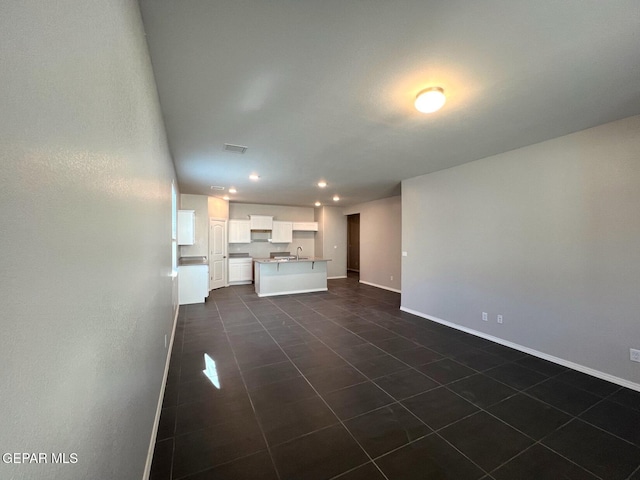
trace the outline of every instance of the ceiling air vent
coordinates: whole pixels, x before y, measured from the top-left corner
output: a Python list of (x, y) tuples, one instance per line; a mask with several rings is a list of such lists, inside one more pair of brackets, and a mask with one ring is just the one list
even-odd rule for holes
[(214, 186), (216, 185), (210, 187), (212, 188), (210, 189), (218, 191), (222, 191), (226, 188), (222, 186)]
[(246, 151), (248, 147), (239, 145), (229, 144), (225, 143), (224, 146), (224, 150), (227, 151), (235, 153), (244, 154)]

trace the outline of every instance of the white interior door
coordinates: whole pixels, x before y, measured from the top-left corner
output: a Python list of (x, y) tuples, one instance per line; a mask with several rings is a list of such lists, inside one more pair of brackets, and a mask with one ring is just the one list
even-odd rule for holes
[(209, 267), (210, 279), (209, 290), (220, 288), (226, 286), (227, 243), (226, 242), (226, 221), (212, 218), (210, 220), (209, 249)]

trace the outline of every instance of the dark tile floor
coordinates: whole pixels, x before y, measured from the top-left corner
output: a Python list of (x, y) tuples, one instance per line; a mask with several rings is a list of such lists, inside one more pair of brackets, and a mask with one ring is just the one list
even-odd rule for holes
[[(329, 281), (330, 292), (259, 299), (251, 286), (237, 286), (214, 291), (205, 304), (181, 307), (152, 469), (151, 480), (260, 479), (455, 479), (537, 479), (640, 479), (640, 394), (400, 311), (398, 294), (359, 284), (356, 278)], [(216, 361), (220, 389), (213, 385), (203, 374), (205, 352)]]

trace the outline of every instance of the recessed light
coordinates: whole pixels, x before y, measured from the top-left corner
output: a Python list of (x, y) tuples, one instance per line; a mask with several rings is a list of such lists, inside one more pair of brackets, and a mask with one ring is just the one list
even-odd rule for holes
[(230, 187), (229, 189), (229, 193), (235, 194), (236, 192), (237, 194), (237, 191), (235, 187)]
[(317, 201), (319, 202), (315, 202), (315, 206), (317, 207), (321, 206), (321, 202)]
[(319, 181), (317, 184), (317, 186), (321, 188), (325, 188), (327, 185), (328, 184), (324, 181)]
[(223, 196), (223, 200), (229, 201), (228, 200), (231, 198), (227, 195), (224, 195), (226, 196)]
[(340, 197), (338, 195), (334, 195), (333, 197), (333, 201), (337, 201), (336, 202), (340, 200)]
[(430, 87), (419, 92), (414, 103), (416, 109), (423, 113), (432, 113), (440, 109), (446, 101), (443, 89), (440, 87)]
[(248, 177), (252, 180), (255, 181), (259, 180), (260, 176), (256, 174), (252, 174)]

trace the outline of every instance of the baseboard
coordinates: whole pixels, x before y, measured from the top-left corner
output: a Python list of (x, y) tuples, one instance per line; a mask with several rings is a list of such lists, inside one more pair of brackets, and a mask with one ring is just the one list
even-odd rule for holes
[(381, 285), (361, 280), (358, 282), (360, 283), (375, 287), (390, 291), (397, 293), (401, 293), (401, 290), (391, 288), (391, 287)]
[(266, 293), (261, 294), (256, 292), (259, 297), (265, 297), (283, 295), (297, 294), (306, 293), (312, 293), (317, 292), (328, 291), (328, 288), (315, 288), (311, 289), (307, 289), (287, 291), (280, 292)]
[(143, 476), (143, 480), (148, 480), (150, 476), (151, 466), (153, 458), (159, 423), (164, 397), (166, 383), (167, 381), (172, 351), (175, 335), (179, 310), (179, 305), (178, 305), (174, 316), (171, 336), (167, 352), (167, 356), (161, 389), (156, 411), (150, 443)]
[(327, 277), (327, 280), (336, 279), (340, 279), (349, 278), (346, 275), (344, 276), (339, 276)]
[(537, 357), (581, 372), (616, 384), (636, 391), (640, 391), (640, 384), (596, 370), (592, 368), (541, 352), (506, 340), (435, 317), (401, 306), (400, 310), (420, 317), (485, 339), (499, 344)]

